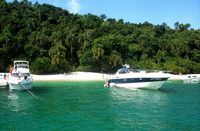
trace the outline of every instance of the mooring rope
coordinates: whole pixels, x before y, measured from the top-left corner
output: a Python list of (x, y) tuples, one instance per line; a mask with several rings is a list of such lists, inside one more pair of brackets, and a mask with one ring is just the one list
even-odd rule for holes
[(28, 91), (31, 95), (37, 99), (40, 99), (35, 95), (22, 84), (20, 83), (21, 86)]

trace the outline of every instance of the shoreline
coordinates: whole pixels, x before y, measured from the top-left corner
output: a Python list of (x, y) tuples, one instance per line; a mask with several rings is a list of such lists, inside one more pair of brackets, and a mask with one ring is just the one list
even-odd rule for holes
[(72, 72), (70, 73), (64, 74), (60, 74), (44, 75), (38, 75), (32, 74), (33, 80), (33, 81), (44, 82), (48, 82), (59, 81), (57, 82), (66, 81), (73, 82), (73, 81), (77, 82), (75, 81), (104, 81), (111, 76), (113, 75), (111, 74), (98, 73), (90, 72)]
[[(38, 75), (32, 74), (33, 80), (33, 81), (44, 82), (48, 82), (59, 81), (57, 82), (66, 81), (73, 82), (73, 81), (77, 82), (75, 81), (104, 81), (106, 80), (113, 75), (115, 74), (98, 73), (90, 72), (72, 72), (70, 73), (64, 74), (60, 74), (44, 75)], [(187, 76), (190, 75), (195, 75), (199, 77), (200, 79), (200, 74), (188, 74), (184, 75), (180, 74), (181, 75), (176, 75), (172, 74), (170, 78), (168, 80), (174, 81), (177, 80), (181, 80)]]

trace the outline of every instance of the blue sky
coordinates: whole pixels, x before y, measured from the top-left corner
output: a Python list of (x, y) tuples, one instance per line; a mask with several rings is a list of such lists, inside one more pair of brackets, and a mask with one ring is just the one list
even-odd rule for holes
[[(66, 9), (73, 13), (84, 14), (91, 13), (100, 16), (101, 14), (105, 14), (108, 18), (122, 19), (126, 22), (137, 23), (142, 23), (146, 21), (147, 21), (155, 25), (160, 24), (164, 22), (172, 28), (174, 28), (174, 23), (178, 21), (180, 23), (185, 23), (183, 24), (189, 23), (191, 24), (191, 28), (200, 29), (200, 0), (30, 0), (33, 4), (37, 1), (41, 4), (46, 3), (54, 5), (61, 8)], [(12, 0), (7, 0), (8, 2), (12, 2)]]

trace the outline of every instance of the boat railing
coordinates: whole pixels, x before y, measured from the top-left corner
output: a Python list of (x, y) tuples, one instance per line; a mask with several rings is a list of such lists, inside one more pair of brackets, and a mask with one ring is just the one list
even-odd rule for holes
[(165, 73), (169, 74), (169, 71), (154, 70), (144, 70), (136, 68), (122, 68), (118, 70), (116, 74), (122, 74), (135, 73)]

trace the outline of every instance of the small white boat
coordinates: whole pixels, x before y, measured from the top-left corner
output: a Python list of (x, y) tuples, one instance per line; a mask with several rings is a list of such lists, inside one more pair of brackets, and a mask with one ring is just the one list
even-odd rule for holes
[(29, 62), (27, 61), (14, 61), (14, 65), (13, 69), (11, 69), (9, 77), (8, 83), (10, 90), (27, 90), (32, 88), (32, 84), (33, 80), (31, 74), (30, 75)]
[(193, 74), (189, 74), (191, 75), (187, 75), (183, 76), (182, 81), (185, 83), (196, 83), (200, 82), (200, 79), (197, 75)]
[(6, 88), (7, 86), (7, 82), (9, 74), (10, 73), (0, 73), (0, 87), (2, 88)]
[(166, 73), (161, 72), (163, 71), (151, 72), (147, 72), (142, 70), (129, 68), (122, 68), (118, 70), (115, 75), (107, 80), (105, 86), (110, 87), (118, 87), (130, 89), (139, 89), (137, 88), (144, 89), (158, 89), (167, 81), (170, 76), (170, 74)]

